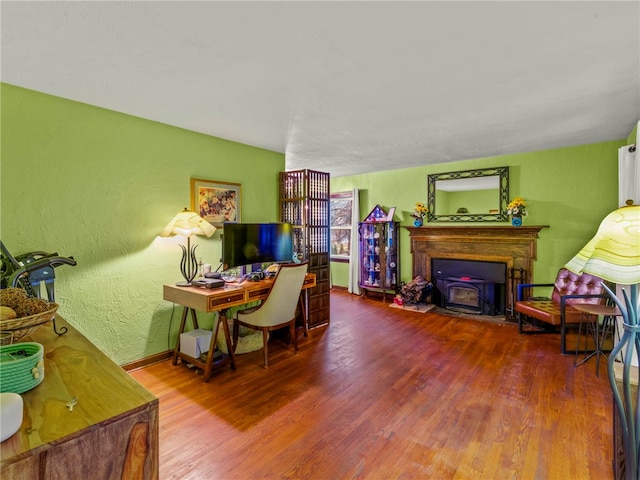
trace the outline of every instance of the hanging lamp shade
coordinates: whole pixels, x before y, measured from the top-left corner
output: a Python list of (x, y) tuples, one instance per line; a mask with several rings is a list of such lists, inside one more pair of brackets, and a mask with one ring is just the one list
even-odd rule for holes
[(181, 235), (187, 237), (194, 235), (200, 235), (210, 237), (215, 233), (216, 227), (212, 225), (201, 217), (196, 213), (185, 208), (182, 212), (178, 213), (163, 229), (159, 235), (162, 237), (168, 237), (174, 235)]
[(607, 215), (601, 223), (595, 235), (564, 267), (577, 274), (586, 273), (593, 275), (614, 283), (627, 285), (640, 283), (640, 205), (630, 205), (618, 209)]

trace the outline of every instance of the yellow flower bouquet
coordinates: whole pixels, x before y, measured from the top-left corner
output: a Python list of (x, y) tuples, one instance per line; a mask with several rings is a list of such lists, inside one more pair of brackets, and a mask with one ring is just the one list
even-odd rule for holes
[(424, 217), (428, 212), (428, 210), (426, 206), (421, 202), (417, 202), (415, 206), (414, 211), (411, 215), (413, 217), (417, 219), (423, 219)]
[(514, 216), (527, 216), (528, 214), (526, 207), (526, 200), (522, 197), (518, 196), (513, 199), (507, 206), (507, 214)]

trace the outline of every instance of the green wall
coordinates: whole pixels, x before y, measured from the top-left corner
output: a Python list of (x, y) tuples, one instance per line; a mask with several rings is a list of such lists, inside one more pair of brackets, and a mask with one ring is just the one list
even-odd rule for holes
[[(357, 187), (360, 191), (360, 219), (377, 204), (387, 207), (396, 207), (396, 220), (403, 226), (411, 226), (413, 220), (410, 215), (416, 202), (427, 202), (427, 174), (462, 170), (506, 166), (510, 166), (510, 198), (521, 196), (526, 198), (529, 214), (524, 220), (525, 224), (550, 226), (539, 233), (537, 261), (534, 266), (534, 279), (539, 282), (552, 281), (560, 268), (592, 237), (604, 216), (617, 207), (617, 148), (626, 144), (626, 139), (589, 145), (426, 166), (367, 174), (333, 178), (331, 184), (331, 191), (346, 191)], [(400, 228), (401, 279), (408, 282), (412, 275), (410, 244), (407, 229)], [(331, 266), (332, 284), (336, 286), (346, 286), (348, 282), (348, 264), (333, 262)]]
[[(37, 250), (75, 257), (78, 263), (76, 267), (63, 266), (56, 269), (56, 300), (60, 305), (59, 312), (115, 361), (122, 364), (164, 351), (174, 344), (181, 310), (162, 299), (162, 285), (180, 280), (179, 264), (183, 237), (161, 238), (156, 236), (175, 214), (190, 204), (190, 177), (242, 183), (242, 221), (276, 221), (278, 214), (278, 174), (285, 166), (284, 155), (0, 83), (2, 112), (1, 151), (0, 238), (14, 255)], [(220, 230), (211, 238), (197, 237), (198, 255), (215, 269), (219, 264), (221, 245)], [(214, 317), (201, 315), (204, 326), (213, 325)]]
[[(283, 155), (1, 83), (0, 238), (14, 255), (37, 250), (75, 257), (79, 266), (56, 268), (56, 298), (61, 314), (118, 363), (123, 364), (167, 350), (174, 343), (181, 311), (162, 299), (162, 285), (179, 280), (180, 237), (162, 239), (156, 235), (173, 216), (190, 202), (190, 177), (242, 183), (242, 220), (248, 222), (277, 221), (278, 173), (286, 168)], [(617, 206), (617, 147), (628, 143), (628, 139), (599, 144), (335, 178), (331, 179), (333, 192), (360, 188), (361, 218), (378, 203), (385, 207), (397, 206), (396, 217), (405, 226), (412, 224), (411, 212), (416, 201), (426, 201), (426, 181), (429, 173), (510, 165), (511, 197), (522, 195), (528, 200), (530, 214), (525, 223), (551, 226), (540, 233), (535, 279), (546, 282), (593, 234), (603, 216)], [(220, 229), (211, 239), (197, 237), (199, 257), (217, 267), (221, 252)], [(411, 279), (411, 261), (407, 231), (401, 228), (402, 280)], [(347, 286), (348, 264), (332, 262), (332, 284)], [(213, 315), (199, 317), (204, 327), (213, 325)]]

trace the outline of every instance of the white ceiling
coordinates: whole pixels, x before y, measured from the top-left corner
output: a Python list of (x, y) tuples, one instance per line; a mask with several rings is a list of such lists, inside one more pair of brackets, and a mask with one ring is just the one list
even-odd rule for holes
[(636, 1), (498, 2), (470, 1), (356, 2), (222, 2), (214, 1), (62, 2), (1, 1), (1, 78), (3, 82), (284, 153), (287, 169), (312, 168), (339, 176), (569, 146), (626, 138), (640, 117), (640, 2)]

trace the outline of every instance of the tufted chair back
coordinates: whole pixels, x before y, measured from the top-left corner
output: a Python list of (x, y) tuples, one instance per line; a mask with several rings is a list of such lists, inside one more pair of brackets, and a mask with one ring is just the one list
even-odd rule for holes
[[(559, 271), (554, 284), (554, 288), (552, 294), (552, 302), (561, 303), (561, 296), (568, 295), (596, 295), (603, 294), (605, 291), (602, 284), (603, 280), (601, 278), (584, 273), (580, 275), (574, 273), (564, 268)], [(593, 298), (574, 298), (566, 299), (566, 303), (589, 303), (598, 304), (603, 302), (602, 298), (595, 297)]]

